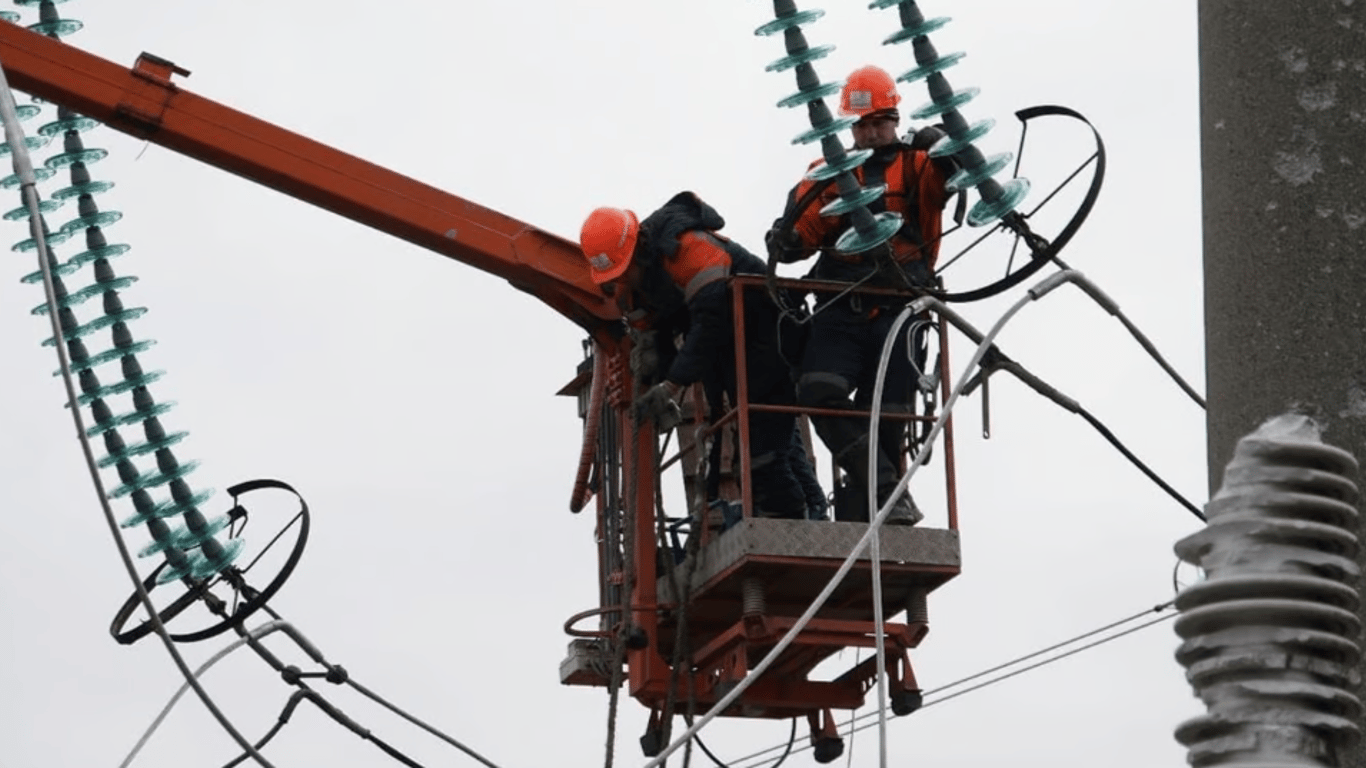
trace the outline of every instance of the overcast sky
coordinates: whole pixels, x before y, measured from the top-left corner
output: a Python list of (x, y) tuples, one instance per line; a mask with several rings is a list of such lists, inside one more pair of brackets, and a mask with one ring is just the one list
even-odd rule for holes
[[(91, 172), (119, 185), (97, 202), (126, 215), (107, 235), (134, 248), (114, 266), (141, 279), (123, 298), (150, 311), (132, 330), (160, 343), (139, 359), (168, 373), (151, 391), (178, 406), (164, 423), (192, 432), (176, 456), (203, 462), (192, 484), (220, 491), (206, 509), (226, 510), (225, 487), (255, 477), (277, 477), (297, 486), (314, 509), (313, 539), (296, 574), (271, 604), (358, 680), (506, 766), (602, 764), (607, 704), (603, 690), (559, 686), (563, 620), (597, 601), (593, 519), (566, 511), (582, 433), (572, 400), (554, 396), (582, 358), (580, 329), (502, 281), (165, 150), (102, 128), (85, 140), (112, 153)], [(773, 106), (795, 88), (791, 73), (765, 73), (783, 45), (751, 31), (772, 17), (769, 4), (729, 0), (560, 2), (146, 1), (135, 4), (68, 2), (58, 9), (87, 26), (68, 42), (127, 66), (145, 50), (193, 71), (184, 87), (569, 238), (592, 207), (618, 204), (646, 214), (678, 190), (693, 189), (728, 218), (727, 233), (759, 252), (763, 234), (815, 150), (789, 144), (807, 126), (804, 113)], [(925, 15), (955, 17), (933, 40), (941, 51), (969, 54), (947, 77), (957, 87), (982, 89), (964, 116), (999, 121), (983, 150), (1015, 150), (1018, 108), (1056, 102), (1086, 114), (1110, 149), (1108, 183), (1092, 218), (1062, 257), (1102, 286), (1198, 388), (1203, 388), (1195, 3), (924, 1)], [(0, 279), (0, 346), (5, 373), (0, 426), (0, 767), (117, 765), (181, 680), (156, 640), (120, 647), (107, 636), (108, 621), (130, 590), (84, 468), (41, 319), (28, 314), (43, 292), (18, 280), (37, 266), (31, 254), (12, 254)], [(980, 396), (962, 401), (956, 419), (964, 573), (931, 596), (931, 632), (912, 660), (921, 683), (930, 689), (1170, 599), (1174, 542), (1198, 525), (1082, 422), (1002, 375), (991, 386), (990, 439), (984, 439)], [(1176, 644), (1169, 622), (890, 724), (892, 760), (943, 768), (1012, 764), (1130, 768), (1183, 764), (1173, 727), (1199, 710), (1171, 654)], [(1204, 417), (1104, 312), (1069, 287), (1024, 311), (998, 340), (1005, 352), (1080, 402), (1196, 504), (1205, 500)], [(914, 66), (909, 47), (878, 44), (898, 28), (895, 12), (830, 0), (808, 39), (839, 48), (816, 69), (831, 81), (868, 62), (898, 72)], [(238, 653), (204, 678), (209, 690), (250, 737), (265, 733), (290, 692), (254, 655)], [(266, 752), (278, 766), (392, 764), (384, 755), (305, 706)], [(192, 697), (159, 730), (136, 766), (218, 766), (237, 751)], [(343, 690), (327, 689), (348, 714), (425, 765), (469, 765), (468, 759)], [(1091, 152), (1086, 131), (1037, 122), (1022, 170), (1043, 192)], [(723, 760), (783, 742), (787, 723), (727, 720), (703, 735)], [(637, 764), (646, 710), (626, 701), (620, 711), (618, 764)], [(931, 526), (945, 525), (940, 461), (912, 485)], [(1019, 293), (959, 308), (985, 330)], [(861, 732), (850, 746), (854, 766), (876, 765), (876, 732)], [(259, 545), (273, 521), (263, 513), (248, 527), (249, 546)], [(222, 639), (186, 648), (193, 663), (222, 647)], [(986, 254), (978, 273), (945, 276), (957, 288), (991, 271)], [(907, 108), (929, 99), (918, 83), (902, 88)], [(952, 357), (961, 366), (972, 350), (957, 336)], [(27, 237), (21, 224), (7, 224), (9, 242)]]

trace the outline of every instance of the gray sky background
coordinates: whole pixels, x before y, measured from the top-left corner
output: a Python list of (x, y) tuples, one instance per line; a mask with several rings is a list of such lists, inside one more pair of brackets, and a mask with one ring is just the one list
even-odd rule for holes
[[(592, 517), (566, 511), (582, 430), (571, 399), (553, 397), (582, 358), (579, 329), (498, 279), (106, 128), (85, 137), (113, 154), (92, 172), (119, 185), (98, 203), (126, 214), (107, 234), (134, 247), (115, 269), (141, 278), (124, 300), (151, 310), (133, 332), (160, 341), (141, 361), (169, 373), (151, 391), (180, 405), (164, 421), (192, 433), (176, 455), (203, 462), (192, 484), (221, 489), (207, 509), (226, 511), (225, 486), (264, 475), (294, 483), (314, 509), (314, 536), (299, 570), (271, 604), (358, 680), (506, 766), (602, 764), (606, 693), (558, 685), (564, 620), (597, 600)], [(148, 0), (135, 5), (72, 2), (57, 7), (88, 26), (68, 42), (128, 66), (145, 49), (193, 71), (184, 87), (569, 238), (596, 205), (631, 206), (644, 215), (680, 189), (693, 189), (729, 219), (726, 232), (754, 250), (815, 149), (790, 146), (806, 115), (773, 104), (796, 88), (791, 75), (764, 72), (783, 44), (751, 33), (771, 17), (771, 5), (720, 0), (573, 3)], [(983, 150), (1015, 150), (1020, 107), (1064, 103), (1090, 117), (1110, 148), (1108, 182), (1093, 217), (1062, 257), (1101, 285), (1197, 387), (1203, 387), (1195, 4), (1170, 0), (1142, 3), (925, 1), (925, 14), (955, 17), (933, 40), (941, 52), (967, 52), (948, 80), (983, 90), (964, 115), (999, 120)], [(11, 254), (0, 280), (0, 347), (5, 373), (0, 424), (0, 766), (116, 766), (180, 681), (155, 639), (120, 648), (105, 629), (130, 589), (89, 485), (41, 320), (28, 314), (43, 292), (18, 280), (36, 266), (30, 255)], [(980, 398), (962, 401), (956, 419), (964, 573), (931, 597), (932, 632), (912, 660), (928, 689), (1166, 601), (1172, 594), (1173, 542), (1198, 524), (1082, 422), (1004, 376), (993, 379), (989, 440), (983, 440)], [(891, 759), (942, 768), (1009, 764), (1130, 767), (1183, 764), (1171, 730), (1198, 709), (1172, 656), (1176, 637), (1167, 623), (890, 724)], [(1025, 310), (998, 340), (1006, 352), (1085, 406), (1197, 504), (1206, 498), (1203, 416), (1101, 309), (1070, 287)], [(817, 70), (830, 81), (867, 62), (898, 72), (914, 66), (909, 47), (878, 45), (898, 27), (895, 12), (830, 0), (808, 39), (840, 46)], [(247, 735), (264, 734), (290, 692), (255, 656), (239, 652), (204, 678), (210, 691)], [(305, 705), (266, 753), (279, 765), (391, 765), (385, 756)], [(136, 766), (218, 766), (237, 752), (192, 697), (162, 727)], [(1084, 129), (1037, 121), (1024, 164), (1038, 197), (1091, 151)], [(466, 758), (342, 690), (326, 689), (343, 711), (428, 766), (470, 764)], [(703, 735), (724, 760), (783, 742), (787, 723), (726, 721)], [(645, 709), (624, 701), (619, 720), (618, 764), (638, 764)], [(912, 484), (931, 525), (945, 525), (940, 461)], [(959, 308), (984, 330), (1020, 294)], [(876, 765), (876, 733), (861, 731), (851, 745), (853, 765)], [(904, 111), (929, 99), (920, 84), (902, 88)], [(194, 664), (222, 646), (216, 640), (184, 649)], [(246, 531), (258, 546), (272, 521), (262, 513)], [(961, 366), (972, 350), (957, 336), (952, 358)], [(7, 243), (27, 236), (11, 223)], [(975, 277), (948, 273), (957, 288)]]

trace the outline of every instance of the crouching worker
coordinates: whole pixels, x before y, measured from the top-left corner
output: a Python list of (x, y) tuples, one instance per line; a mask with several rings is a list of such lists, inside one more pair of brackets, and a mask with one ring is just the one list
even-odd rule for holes
[[(677, 399), (685, 387), (701, 381), (714, 417), (719, 413), (719, 395), (724, 392), (736, 403), (736, 380), (732, 302), (727, 279), (732, 274), (765, 274), (765, 264), (741, 246), (717, 234), (725, 222), (717, 212), (691, 192), (681, 192), (642, 221), (630, 210), (606, 207), (593, 210), (582, 226), (580, 243), (594, 282), (615, 298), (630, 327), (654, 336), (637, 347), (658, 352), (656, 382), (637, 399), (637, 412), (667, 431), (677, 422)], [(795, 416), (785, 413), (751, 412), (749, 432), (754, 516), (799, 519), (806, 518), (806, 502), (791, 465)], [(761, 292), (744, 302), (748, 398), (753, 403), (789, 405), (795, 401), (791, 368), (784, 362), (778, 347), (777, 311)], [(708, 479), (708, 494), (717, 493), (716, 471)], [(673, 339), (681, 334), (683, 343), (676, 348)]]

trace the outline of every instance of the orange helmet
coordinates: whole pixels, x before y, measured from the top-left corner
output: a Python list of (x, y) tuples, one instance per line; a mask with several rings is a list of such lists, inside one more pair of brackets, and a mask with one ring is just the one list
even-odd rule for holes
[(852, 72), (842, 90), (840, 102), (840, 114), (848, 116), (856, 116), (863, 118), (878, 112), (890, 111), (895, 115), (900, 98), (893, 79), (886, 71), (874, 66), (866, 66)]
[(626, 209), (600, 207), (591, 212), (581, 227), (580, 246), (589, 263), (591, 276), (595, 284), (601, 285), (617, 278), (628, 269), (636, 245), (639, 229), (639, 222), (634, 212)]

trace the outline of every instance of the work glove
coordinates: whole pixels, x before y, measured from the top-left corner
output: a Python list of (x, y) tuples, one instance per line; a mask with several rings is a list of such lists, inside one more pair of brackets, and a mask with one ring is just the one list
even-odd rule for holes
[(649, 381), (654, 379), (658, 371), (659, 365), (659, 356), (657, 348), (657, 333), (650, 331), (633, 331), (631, 335), (632, 341), (629, 356), (629, 365), (633, 378), (638, 381)]
[(652, 420), (659, 432), (668, 432), (678, 425), (682, 420), (680, 407), (674, 399), (680, 388), (667, 381), (651, 387), (634, 402), (633, 415), (638, 423)]
[(772, 259), (782, 263), (791, 263), (802, 260), (804, 253), (804, 247), (801, 239), (793, 227), (782, 229), (775, 227), (767, 232), (765, 236), (765, 242), (768, 253)]

